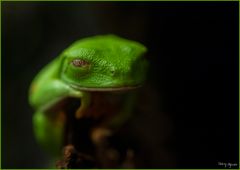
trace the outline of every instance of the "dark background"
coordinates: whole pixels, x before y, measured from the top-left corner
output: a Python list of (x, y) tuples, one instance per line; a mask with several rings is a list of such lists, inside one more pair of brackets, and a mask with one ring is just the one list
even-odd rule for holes
[(111, 33), (141, 42), (149, 48), (148, 56), (150, 64), (150, 68), (143, 98), (146, 106), (142, 108), (142, 112), (138, 115), (129, 128), (129, 132), (138, 140), (141, 149), (140, 156), (145, 160), (145, 168), (225, 168), (217, 163), (238, 163), (238, 134), (238, 86), (238, 29), (238, 2), (167, 2), (57, 2), (2, 2), (2, 133), (2, 168), (42, 168), (47, 166), (48, 155), (42, 151), (35, 141), (32, 130), (31, 116), (34, 112), (28, 104), (28, 89), (31, 81), (39, 70), (75, 40), (88, 36)]

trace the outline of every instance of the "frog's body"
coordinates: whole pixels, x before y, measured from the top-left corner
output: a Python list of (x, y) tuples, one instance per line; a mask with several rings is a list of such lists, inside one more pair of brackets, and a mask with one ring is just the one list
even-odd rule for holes
[[(104, 36), (97, 36), (83, 39), (76, 42), (68, 48), (58, 57), (44, 68), (35, 78), (31, 85), (29, 98), (31, 105), (37, 110), (33, 118), (34, 128), (37, 140), (46, 148), (55, 154), (59, 154), (63, 141), (64, 128), (66, 121), (66, 116), (61, 109), (52, 109), (55, 105), (64, 99), (70, 97), (77, 98), (81, 101), (81, 105), (79, 109), (77, 109), (75, 116), (79, 119), (85, 115), (89, 109), (93, 92), (100, 91), (104, 92), (109, 91), (117, 91), (135, 88), (141, 85), (145, 77), (147, 62), (142, 56), (146, 52), (146, 48), (139, 43), (121, 38), (113, 35), (106, 35)], [(115, 118), (112, 119), (110, 124), (114, 126), (114, 124), (121, 124), (130, 113), (129, 104), (130, 106), (133, 97), (129, 97), (126, 100), (126, 105), (120, 110), (121, 114)]]

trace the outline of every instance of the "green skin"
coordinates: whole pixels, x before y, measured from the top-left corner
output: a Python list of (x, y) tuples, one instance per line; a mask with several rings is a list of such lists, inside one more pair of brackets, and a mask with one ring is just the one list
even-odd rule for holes
[[(78, 40), (65, 50), (54, 60), (40, 71), (31, 84), (29, 99), (31, 105), (35, 108), (36, 112), (33, 117), (34, 131), (38, 142), (45, 148), (57, 156), (61, 150), (63, 139), (64, 121), (60, 118), (59, 113), (49, 112), (50, 108), (64, 98), (70, 97), (79, 98), (81, 101), (81, 106), (76, 112), (76, 118), (80, 118), (88, 107), (91, 100), (91, 91), (123, 91), (133, 89), (140, 86), (145, 79), (147, 66), (148, 64), (142, 55), (146, 52), (146, 48), (140, 43), (124, 39), (114, 35), (103, 35)], [(120, 114), (109, 123), (109, 126), (119, 126), (124, 123), (131, 113), (132, 102), (134, 97), (130, 95), (126, 101), (126, 105), (122, 110)]]

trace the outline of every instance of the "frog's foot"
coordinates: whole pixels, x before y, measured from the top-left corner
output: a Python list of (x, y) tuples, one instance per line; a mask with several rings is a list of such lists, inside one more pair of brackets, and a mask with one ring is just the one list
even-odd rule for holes
[(112, 135), (112, 131), (109, 129), (102, 127), (97, 127), (99, 128), (94, 128), (91, 133), (91, 138), (92, 142), (96, 145), (100, 145), (106, 142), (107, 138), (111, 136)]
[(96, 168), (96, 163), (94, 159), (91, 156), (81, 153), (78, 152), (73, 145), (66, 145), (68, 146), (64, 147), (63, 154), (63, 158), (60, 160), (56, 162), (56, 168), (60, 169), (64, 169), (81, 168)]

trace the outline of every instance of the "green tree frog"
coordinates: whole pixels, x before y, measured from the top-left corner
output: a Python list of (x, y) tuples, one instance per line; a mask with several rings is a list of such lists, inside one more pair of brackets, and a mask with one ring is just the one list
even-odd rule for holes
[[(63, 143), (63, 137), (66, 120), (66, 116), (63, 110), (55, 109), (56, 104), (60, 103), (64, 98), (75, 98), (80, 100), (79, 108), (76, 111), (74, 115), (76, 119), (80, 119), (88, 114), (90, 106), (93, 100), (101, 105), (102, 97), (94, 97), (94, 94), (103, 92), (114, 93), (114, 92), (130, 90), (141, 86), (146, 76), (146, 70), (148, 65), (147, 61), (143, 56), (147, 50), (145, 46), (137, 42), (129, 40), (113, 35), (100, 35), (82, 39), (75, 42), (39, 72), (31, 84), (29, 94), (29, 101), (30, 103), (36, 111), (33, 117), (34, 132), (36, 136), (37, 141), (45, 148), (57, 155), (61, 150)], [(109, 122), (109, 126), (119, 126), (130, 114), (131, 97), (128, 97), (125, 102), (125, 106), (120, 109), (120, 113), (113, 117)]]

